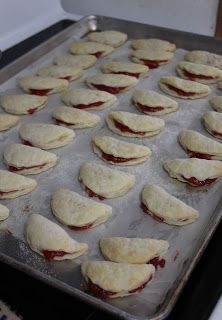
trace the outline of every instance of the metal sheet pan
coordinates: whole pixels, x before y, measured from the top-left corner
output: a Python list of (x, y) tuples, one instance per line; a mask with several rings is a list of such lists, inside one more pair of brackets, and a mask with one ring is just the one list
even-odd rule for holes
[[(76, 131), (77, 137), (74, 143), (54, 151), (61, 158), (58, 167), (36, 176), (39, 186), (37, 190), (31, 194), (17, 199), (3, 202), (11, 208), (11, 215), (7, 222), (1, 223), (0, 242), (0, 260), (80, 299), (123, 319), (161, 319), (167, 316), (174, 305), (184, 285), (221, 219), (221, 185), (220, 181), (210, 188), (194, 189), (169, 178), (162, 168), (162, 161), (168, 158), (187, 157), (176, 141), (177, 135), (182, 128), (187, 128), (195, 129), (207, 135), (202, 127), (200, 119), (202, 114), (210, 108), (207, 99), (203, 99), (190, 102), (178, 100), (180, 107), (178, 112), (163, 117), (166, 121), (166, 127), (160, 136), (142, 140), (132, 139), (131, 141), (150, 146), (153, 152), (152, 158), (145, 163), (135, 167), (121, 169), (135, 174), (137, 181), (136, 185), (129, 194), (121, 198), (107, 201), (113, 208), (114, 213), (109, 222), (88, 232), (78, 233), (68, 232), (71, 236), (80, 241), (87, 241), (90, 247), (89, 254), (74, 261), (47, 262), (29, 249), (25, 243), (23, 234), (25, 221), (31, 212), (38, 212), (55, 221), (50, 209), (50, 197), (53, 191), (60, 187), (68, 187), (84, 195), (78, 183), (78, 172), (81, 162), (89, 159), (99, 163), (103, 163), (92, 152), (90, 144), (91, 139), (96, 133), (112, 135), (103, 122), (98, 128), (93, 129)], [(85, 290), (79, 268), (81, 261), (88, 259), (102, 259), (98, 249), (98, 240), (103, 236), (109, 235), (155, 237), (170, 240), (170, 249), (166, 256), (167, 263), (165, 268), (157, 272), (154, 280), (142, 293), (128, 298), (103, 301), (88, 294)], [(12, 93), (20, 92), (16, 85), (16, 79), (21, 76), (31, 74), (40, 66), (49, 64), (55, 55), (66, 52), (70, 43), (77, 39), (83, 38), (87, 33), (93, 30), (105, 30), (114, 29), (126, 32), (130, 38), (153, 37), (170, 40), (176, 43), (178, 48), (172, 63), (150, 72), (150, 77), (140, 81), (138, 87), (148, 88), (160, 91), (157, 84), (160, 76), (174, 73), (176, 63), (183, 58), (184, 50), (199, 49), (205, 49), (219, 54), (222, 42), (218, 39), (116, 19), (104, 17), (89, 16), (37, 47), (2, 70), (0, 74), (1, 94), (5, 92)], [(150, 217), (143, 214), (139, 206), (139, 196), (144, 183), (159, 183), (169, 191), (200, 211), (200, 219), (194, 224), (180, 228), (157, 223)], [(20, 122), (51, 122), (51, 113), (54, 107), (61, 104), (58, 94), (49, 98), (49, 106), (33, 116), (24, 116)], [(97, 113), (103, 118), (110, 110), (123, 110), (133, 112), (137, 112), (131, 103), (132, 91), (118, 96), (119, 105)], [(0, 153), (6, 144), (19, 141), (17, 127), (0, 135)], [(104, 59), (117, 59), (126, 60), (129, 52), (129, 42)], [(94, 67), (87, 71), (82, 79), (73, 82), (70, 87), (84, 87), (84, 77), (99, 71), (99, 63)], [(218, 93), (214, 86), (211, 86), (212, 91), (211, 95)], [(5, 168), (1, 162), (0, 167)]]

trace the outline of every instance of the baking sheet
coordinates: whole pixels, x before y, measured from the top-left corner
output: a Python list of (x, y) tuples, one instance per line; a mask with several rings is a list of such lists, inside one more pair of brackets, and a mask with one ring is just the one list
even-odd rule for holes
[[(174, 113), (160, 117), (166, 121), (166, 126), (160, 135), (145, 139), (125, 138), (114, 134), (107, 127), (103, 118), (111, 111), (118, 110), (139, 113), (131, 102), (133, 90), (117, 95), (119, 103), (106, 110), (90, 112), (100, 115), (103, 120), (96, 128), (76, 130), (76, 137), (72, 143), (62, 148), (50, 150), (59, 156), (59, 161), (57, 166), (44, 173), (32, 176), (38, 183), (38, 188), (30, 194), (13, 200), (5, 200), (0, 203), (7, 205), (11, 211), (10, 217), (4, 222), (0, 224), (0, 250), (2, 254), (1, 259), (9, 263), (10, 257), (31, 267), (34, 276), (40, 277), (39, 271), (44, 274), (44, 280), (60, 288), (113, 313), (128, 319), (135, 317), (139, 319), (160, 319), (169, 311), (187, 277), (188, 271), (202, 250), (200, 250), (213, 231), (214, 227), (219, 221), (221, 214), (220, 208), (214, 211), (221, 198), (221, 181), (208, 188), (193, 188), (168, 177), (167, 173), (162, 168), (163, 160), (177, 158), (187, 158), (186, 154), (177, 142), (177, 137), (180, 131), (185, 128), (193, 129), (210, 137), (208, 133), (202, 128), (201, 117), (204, 112), (211, 110), (208, 101), (210, 97), (221, 92), (212, 84), (209, 97), (192, 101), (174, 98), (179, 102), (179, 110)], [(86, 196), (85, 192), (81, 188), (78, 181), (78, 175), (80, 164), (85, 161), (91, 161), (134, 174), (136, 178), (136, 183), (133, 189), (125, 196), (111, 200), (103, 201), (113, 207), (113, 215), (107, 223), (85, 232), (74, 232), (64, 227), (69, 234), (78, 241), (85, 242), (90, 246), (87, 254), (73, 261), (48, 262), (31, 251), (24, 242), (24, 224), (31, 213), (39, 213), (58, 223), (51, 212), (50, 201), (52, 193), (59, 188), (68, 188)], [(171, 246), (166, 256), (166, 265), (164, 269), (158, 269), (153, 281), (140, 294), (122, 299), (107, 300), (106, 302), (80, 292), (85, 290), (79, 267), (82, 261), (89, 259), (103, 259), (98, 248), (99, 239), (105, 236), (149, 237), (168, 240)], [(140, 194), (145, 183), (154, 183), (166, 188), (166, 190), (192, 206), (200, 212), (200, 219), (195, 223), (182, 227), (175, 227), (157, 222), (149, 216), (144, 214), (140, 207)], [(144, 163), (137, 166), (127, 167), (114, 166), (106, 164), (92, 152), (91, 141), (96, 134), (113, 136), (122, 140), (145, 145), (151, 147), (152, 155), (150, 159)], [(16, 80), (20, 77), (34, 74), (38, 67), (50, 64), (56, 55), (66, 53), (70, 44), (86, 32), (86, 26), (76, 30), (72, 25), (73, 31), (72, 36), (54, 49), (1, 85), (1, 94), (14, 94), (22, 92), (16, 86)], [(0, 133), (0, 150), (1, 154), (7, 144), (20, 142), (18, 135), (18, 129), (21, 123), (40, 122), (53, 123), (51, 116), (53, 110), (62, 104), (58, 94), (50, 96), (48, 106), (36, 114), (22, 117), (19, 125), (6, 132)], [(161, 93), (158, 87), (158, 81), (161, 76), (175, 75), (175, 65), (182, 60), (186, 51), (178, 48), (171, 63), (154, 70), (150, 70), (149, 77), (139, 81), (137, 88), (151, 89)], [(100, 72), (99, 63), (110, 60), (116, 60), (127, 61), (130, 49), (129, 42), (115, 50), (114, 53), (98, 61), (96, 65), (85, 72), (82, 78), (71, 83), (69, 87), (87, 87), (83, 80), (88, 76)], [(128, 23), (131, 32), (128, 32), (129, 38), (137, 37), (133, 32), (132, 23)], [(113, 18), (113, 29), (120, 29)], [(92, 30), (100, 26), (88, 24)], [(5, 169), (4, 165), (1, 161), (0, 168)], [(106, 29), (112, 28), (108, 24)]]

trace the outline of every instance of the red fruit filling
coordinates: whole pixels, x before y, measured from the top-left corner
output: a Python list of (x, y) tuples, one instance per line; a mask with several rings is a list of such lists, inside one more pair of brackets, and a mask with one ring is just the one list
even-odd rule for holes
[(34, 89), (30, 88), (29, 91), (31, 94), (42, 96), (48, 95), (52, 89)]
[(141, 203), (141, 207), (143, 211), (147, 214), (150, 214), (153, 218), (159, 222), (164, 222), (164, 218), (159, 216), (155, 213), (151, 212), (148, 208), (144, 203)]
[(69, 81), (72, 79), (72, 76), (63, 76), (65, 77), (61, 77), (58, 79), (63, 79)]
[(22, 171), (23, 170), (37, 168), (41, 169), (45, 167), (47, 164), (48, 163), (43, 163), (43, 164), (27, 167), (17, 167), (9, 165), (8, 166), (9, 171), (16, 172)]
[(19, 190), (10, 190), (12, 191), (8, 191), (6, 192), (0, 191), (0, 196), (4, 196), (4, 195), (16, 192)]
[(131, 76), (138, 78), (139, 78), (141, 73), (137, 73), (129, 72), (120, 71), (118, 72), (111, 72), (114, 74), (121, 74)]
[(178, 95), (183, 96), (187, 96), (187, 97), (196, 95), (197, 94), (199, 93), (190, 92), (186, 92), (182, 90), (177, 88), (172, 85), (167, 84), (167, 87), (171, 90), (175, 91)]
[(196, 152), (188, 150), (187, 151), (190, 158), (198, 158), (203, 159), (210, 160), (212, 159), (212, 155), (201, 153)]
[(144, 283), (140, 286), (132, 290), (128, 291), (130, 293), (136, 293), (142, 291), (145, 287), (150, 280), (151, 282), (152, 276), (152, 274), (149, 279)]
[(151, 259), (148, 263), (152, 264), (155, 268), (155, 269), (159, 268), (157, 267), (164, 268), (165, 264), (166, 264), (166, 260), (162, 258), (161, 260), (159, 257), (154, 257), (156, 258)]
[(169, 61), (167, 60), (154, 60), (140, 59), (144, 64), (145, 65), (149, 67), (151, 69), (158, 68), (161, 63), (166, 63)]
[(213, 135), (218, 137), (221, 138), (222, 138), (222, 133), (217, 132), (215, 131), (211, 131)]
[(216, 78), (212, 76), (199, 75), (201, 74), (197, 75), (192, 73), (184, 69), (182, 69), (183, 74), (188, 78), (193, 81), (198, 80), (198, 79), (201, 80), (211, 80)]
[(89, 197), (96, 197), (100, 200), (102, 201), (102, 200), (106, 199), (106, 198), (102, 196), (97, 194), (91, 190), (91, 189), (84, 185), (85, 190), (88, 194)]
[(127, 126), (121, 123), (116, 120), (113, 119), (113, 122), (116, 128), (117, 128), (121, 131), (123, 132), (127, 132), (143, 136), (145, 135), (145, 132), (136, 132), (132, 130)]
[(32, 143), (27, 140), (23, 140), (23, 144), (30, 146), (33, 146)]
[(91, 54), (97, 57), (98, 58), (100, 58), (104, 52), (105, 51), (98, 51), (98, 52)]
[(73, 108), (84, 109), (92, 108), (95, 107), (103, 105), (105, 102), (103, 101), (100, 101), (96, 102), (88, 104), (84, 104), (72, 105)]
[(155, 107), (151, 107), (144, 105), (143, 105), (139, 103), (137, 103), (137, 107), (138, 107), (140, 111), (145, 113), (148, 112), (158, 112), (164, 110), (164, 108), (159, 106)]
[(183, 179), (187, 181), (187, 183), (195, 186), (201, 186), (210, 185), (218, 179), (216, 178), (212, 179), (208, 179), (201, 181), (194, 177), (187, 178), (183, 176), (182, 177)]
[(81, 226), (74, 226), (70, 225), (68, 226), (71, 230), (78, 231), (83, 231), (89, 229), (93, 226), (93, 223), (91, 223)]
[(135, 159), (137, 158), (128, 158), (116, 157), (112, 155), (104, 153), (103, 151), (102, 153), (102, 158), (108, 161), (109, 162), (118, 163), (122, 163), (130, 161)]
[(72, 126), (73, 124), (68, 123), (64, 121), (60, 120), (54, 118), (57, 125), (63, 125), (68, 126)]
[(112, 94), (117, 94), (123, 91), (127, 88), (127, 86), (123, 87), (113, 87), (105, 85), (96, 84), (92, 84), (96, 89), (100, 90), (105, 91)]
[(101, 298), (107, 298), (111, 297), (111, 296), (116, 294), (116, 292), (113, 292), (102, 289), (102, 288), (95, 284), (90, 280), (88, 280), (88, 287), (89, 291), (93, 293), (93, 295), (94, 295)]
[(42, 252), (45, 258), (50, 261), (51, 260), (52, 260), (56, 257), (62, 257), (67, 254), (69, 253), (62, 251), (56, 251), (46, 250), (42, 250)]

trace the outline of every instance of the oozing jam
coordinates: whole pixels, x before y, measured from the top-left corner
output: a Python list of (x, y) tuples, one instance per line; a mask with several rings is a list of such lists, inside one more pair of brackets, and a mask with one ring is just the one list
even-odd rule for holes
[(51, 260), (52, 260), (56, 257), (62, 257), (67, 254), (69, 253), (62, 251), (56, 251), (46, 250), (42, 250), (42, 252), (45, 258), (50, 261)]
[(68, 126), (72, 126), (73, 124), (68, 123), (64, 121), (60, 120), (54, 118), (55, 121), (57, 125), (64, 125), (68, 127)]
[(149, 281), (151, 281), (152, 277), (152, 274), (149, 279), (144, 283), (140, 286), (132, 290), (128, 291), (130, 293), (137, 293), (143, 290)]
[(121, 131), (124, 132), (128, 132), (133, 134), (137, 134), (143, 136), (145, 135), (145, 132), (136, 132), (132, 130), (127, 126), (121, 123), (116, 120), (113, 119), (113, 122), (116, 128), (117, 128)]
[(3, 196), (7, 194), (13, 193), (19, 191), (17, 190), (12, 190), (10, 191), (4, 192), (0, 191), (0, 196)]
[(155, 112), (153, 113), (158, 112), (164, 110), (164, 108), (159, 106), (155, 107), (151, 107), (144, 105), (143, 105), (139, 103), (137, 103), (137, 107), (138, 107), (140, 111), (145, 113), (148, 112)]
[(84, 104), (72, 105), (73, 108), (82, 109), (86, 109), (96, 107), (98, 107), (105, 103), (104, 101), (99, 101), (92, 103), (88, 104)]
[(117, 94), (123, 91), (127, 88), (127, 86), (123, 87), (113, 87), (105, 85), (96, 84), (92, 84), (96, 89), (100, 90), (105, 91), (112, 94)]
[(101, 51), (98, 51), (98, 52), (91, 54), (97, 57), (98, 58), (102, 57), (100, 56), (105, 52)]
[(64, 76), (66, 77), (61, 77), (58, 79), (63, 79), (69, 81), (72, 79), (72, 76)]
[(118, 71), (120, 72), (111, 72), (114, 74), (121, 74), (131, 76), (138, 78), (140, 77), (140, 73), (127, 72), (123, 71)]
[(10, 171), (14, 172), (18, 172), (24, 170), (36, 168), (42, 169), (43, 168), (48, 164), (46, 163), (42, 163), (44, 164), (38, 165), (27, 167), (17, 167), (9, 165), (7, 166), (9, 170)]
[(151, 259), (148, 263), (152, 264), (155, 268), (155, 269), (159, 268), (157, 267), (164, 268), (165, 264), (166, 264), (166, 260), (162, 258), (161, 260), (159, 257), (154, 257), (156, 258)]
[(212, 179), (208, 179), (201, 181), (194, 177), (188, 178), (187, 178), (183, 176), (181, 177), (185, 180), (190, 184), (196, 186), (201, 186), (210, 185), (218, 179), (216, 178)]
[(161, 63), (165, 63), (169, 60), (154, 60), (140, 59), (144, 64), (145, 65), (149, 67), (151, 69), (158, 68)]
[(167, 87), (171, 90), (175, 91), (178, 95), (183, 96), (188, 96), (186, 97), (193, 96), (198, 93), (190, 92), (186, 92), (182, 90), (177, 88), (172, 85), (167, 84)]
[(23, 140), (23, 144), (30, 146), (33, 146), (32, 143), (27, 140)]
[(128, 158), (116, 157), (112, 155), (104, 153), (103, 151), (102, 154), (103, 159), (104, 159), (110, 162), (117, 163), (122, 163), (130, 161), (136, 159), (134, 158)]
[(187, 151), (190, 158), (198, 158), (203, 159), (210, 160), (212, 159), (212, 155), (201, 153), (195, 152), (188, 150)]
[(68, 226), (71, 230), (78, 231), (83, 231), (89, 229), (93, 226), (93, 223), (91, 223), (81, 226), (74, 226), (70, 225)]
[(111, 296), (116, 294), (116, 292), (113, 292), (102, 289), (102, 288), (95, 284), (90, 280), (88, 280), (88, 287), (89, 291), (93, 293), (93, 295), (94, 295), (101, 298), (107, 298), (111, 297)]
[(89, 197), (96, 197), (100, 200), (102, 201), (102, 200), (106, 199), (106, 198), (102, 196), (97, 194), (90, 189), (86, 186), (84, 185), (85, 190), (88, 194)]
[(42, 96), (48, 95), (52, 89), (34, 89), (30, 88), (29, 91), (31, 94)]
[(32, 108), (28, 109), (28, 113), (31, 114), (35, 113), (38, 109), (38, 107), (34, 107), (36, 108)]
[(147, 214), (150, 214), (156, 221), (160, 222), (164, 222), (164, 218), (159, 216), (155, 213), (151, 212), (148, 208), (144, 203), (141, 203), (141, 207), (143, 211)]
[(201, 74), (197, 75), (192, 73), (187, 71), (188, 70), (182, 69), (184, 75), (188, 78), (189, 78), (189, 80), (195, 81), (196, 79), (199, 80), (197, 79), (202, 80), (211, 80), (216, 78), (212, 76), (199, 75)]
[(221, 138), (222, 138), (222, 133), (217, 132), (215, 131), (211, 131), (213, 135), (218, 137)]

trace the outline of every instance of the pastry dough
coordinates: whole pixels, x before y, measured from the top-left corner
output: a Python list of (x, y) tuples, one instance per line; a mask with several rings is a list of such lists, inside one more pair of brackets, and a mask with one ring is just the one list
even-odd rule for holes
[(0, 113), (0, 131), (4, 131), (9, 129), (17, 124), (20, 118), (20, 117), (13, 115), (6, 114), (2, 113)]
[(178, 103), (175, 101), (163, 95), (151, 90), (136, 90), (133, 95), (133, 101), (139, 111), (149, 115), (162, 115), (170, 113), (176, 111), (178, 108)]
[(209, 100), (209, 101), (212, 108), (216, 111), (222, 113), (222, 96), (215, 96), (213, 97)]
[(62, 223), (67, 226), (71, 229), (77, 231), (83, 231), (97, 226), (103, 223), (109, 219), (112, 214), (112, 207), (104, 204), (98, 203), (94, 201), (80, 195), (79, 194), (67, 189), (60, 189), (53, 194), (51, 204), (52, 210), (56, 218)]
[(29, 245), (31, 249), (48, 260), (57, 260), (74, 259), (85, 253), (88, 248), (88, 245), (84, 243), (80, 243), (76, 241), (69, 236), (65, 230), (64, 230), (58, 225), (46, 218), (38, 214), (32, 214), (29, 218), (27, 222), (26, 229), (26, 238)]
[(168, 160), (164, 162), (164, 169), (168, 172), (169, 176), (183, 182), (187, 183), (192, 186), (196, 187), (201, 186), (206, 186), (211, 184), (217, 180), (218, 178), (222, 176), (222, 162), (215, 160), (211, 160), (211, 161), (203, 159), (192, 158), (190, 159), (180, 159)]
[(151, 155), (151, 151), (148, 147), (141, 145), (130, 143), (123, 141), (107, 136), (96, 136), (93, 140), (93, 150), (102, 160), (111, 164), (122, 165), (135, 165), (143, 162), (147, 160)]
[(163, 92), (164, 92), (172, 96), (173, 96), (185, 99), (197, 99), (202, 98), (208, 95), (210, 91), (209, 87), (206, 85), (198, 83), (194, 81), (180, 79), (180, 78), (172, 76), (168, 76), (170, 77), (164, 77), (160, 78), (159, 85)]
[(218, 82), (218, 87), (221, 91), (222, 89), (222, 81)]
[(128, 296), (140, 292), (152, 278), (155, 272), (154, 266), (150, 264), (138, 264), (118, 263), (107, 261), (84, 261), (81, 266), (81, 271), (84, 278), (88, 286), (90, 292), (99, 297), (104, 298), (114, 298)]
[(75, 129), (84, 128), (88, 128), (97, 126), (101, 119), (98, 115), (95, 115), (83, 110), (62, 106), (55, 109), (52, 116), (56, 120), (56, 124), (59, 125), (70, 128)]
[(159, 240), (147, 238), (134, 238), (114, 237), (109, 238), (102, 238), (100, 241), (100, 248), (104, 257), (109, 260), (115, 262), (119, 262), (137, 264), (141, 264), (152, 263), (152, 259), (162, 257), (167, 251), (169, 247), (168, 241), (163, 240)]
[(1, 204), (0, 205), (0, 222), (8, 218), (9, 214), (9, 209), (5, 206)]
[(109, 54), (114, 51), (114, 48), (111, 46), (96, 42), (74, 42), (70, 47), (70, 52), (73, 54), (89, 54), (94, 55), (98, 58), (103, 57)]
[(205, 51), (198, 50), (194, 50), (189, 52), (184, 56), (184, 59), (191, 62), (198, 63), (215, 67), (222, 69), (222, 56), (220, 55), (219, 55)]
[(121, 74), (131, 76), (135, 76), (133, 77), (139, 78), (148, 74), (148, 72), (149, 68), (147, 66), (129, 62), (113, 61), (107, 61), (102, 64), (101, 67), (102, 72), (110, 74)]
[(197, 220), (198, 216), (199, 216), (198, 211), (189, 206), (177, 198), (173, 196), (167, 192), (162, 188), (156, 185), (146, 185), (142, 192), (142, 207), (145, 213), (150, 215), (159, 222), (164, 222), (168, 224), (180, 226), (192, 223)]
[(165, 51), (158, 49), (153, 48), (151, 49), (144, 50), (144, 49), (132, 51), (131, 53), (131, 57), (132, 61), (148, 66), (150, 69), (157, 68), (161, 65), (169, 63), (169, 62), (173, 57), (173, 53), (168, 51)]
[(64, 146), (73, 140), (75, 134), (73, 130), (59, 126), (50, 124), (42, 123), (30, 123), (24, 124), (20, 127), (19, 133), (21, 138), (25, 144), (32, 146), (38, 147), (42, 149), (49, 149), (56, 148)]
[(213, 112), (206, 112), (203, 116), (203, 122), (206, 129), (211, 135), (219, 139), (222, 139), (222, 114), (215, 112), (211, 111)]
[(222, 71), (217, 68), (210, 66), (206, 66), (206, 65), (188, 62), (183, 61), (178, 64), (176, 68), (178, 73), (182, 78), (190, 80), (199, 82), (204, 84), (208, 84), (215, 83), (222, 79)]
[(176, 50), (176, 46), (175, 44), (168, 41), (154, 38), (150, 38), (148, 39), (140, 39), (132, 40), (131, 43), (132, 48), (137, 50), (140, 49), (153, 50), (168, 51), (173, 52)]
[(149, 115), (139, 115), (127, 112), (115, 111), (117, 112), (110, 112), (106, 120), (110, 130), (120, 135), (130, 137), (136, 137), (140, 138), (153, 136), (159, 134), (163, 128), (165, 124), (164, 120), (148, 116)]
[(108, 92), (112, 94), (116, 94), (128, 91), (138, 83), (138, 81), (135, 77), (119, 74), (99, 74), (97, 75), (91, 76), (86, 79), (86, 82), (88, 86), (94, 89), (96, 89)]
[(14, 172), (25, 175), (32, 174), (36, 174), (47, 170), (56, 165), (57, 160), (57, 156), (55, 154), (42, 150), (38, 148), (28, 146), (20, 144), (10, 144), (5, 147), (3, 155), (5, 164), (6, 163), (8, 170)]
[(4, 110), (9, 113), (19, 115), (28, 114), (32, 114), (40, 110), (45, 107), (49, 99), (45, 96), (41, 96), (28, 94), (21, 94), (19, 95), (6, 95), (1, 97), (1, 105)]
[(183, 130), (179, 135), (179, 141), (182, 146), (188, 154), (190, 157), (210, 160), (214, 159), (215, 160), (222, 160), (222, 144), (211, 139), (195, 131), (189, 130)]
[(76, 56), (68, 55), (62, 55), (55, 57), (55, 58), (53, 62), (58, 65), (63, 66), (76, 67), (82, 69), (87, 69), (94, 65), (97, 61), (97, 58), (93, 55), (74, 55)]
[(60, 79), (64, 79), (70, 81), (72, 81), (82, 76), (83, 75), (83, 71), (82, 69), (77, 67), (76, 65), (75, 67), (60, 65), (61, 66), (57, 65), (58, 66), (48, 66), (40, 68), (37, 70), (37, 74), (40, 76), (45, 77), (51, 77)]
[(26, 92), (32, 94), (43, 96), (46, 96), (52, 94), (61, 92), (67, 88), (68, 88), (69, 84), (68, 80), (63, 79), (59, 79), (48, 77), (31, 76), (27, 76), (27, 77), (20, 78), (18, 82), (19, 86)]
[(61, 97), (62, 101), (67, 105), (75, 108), (87, 110), (101, 110), (109, 107), (116, 103), (117, 99), (115, 96), (107, 92), (98, 90), (84, 89), (80, 89), (74, 88), (76, 89), (71, 89), (66, 91)]
[(0, 199), (10, 199), (18, 197), (27, 194), (31, 192), (36, 188), (37, 184), (37, 182), (33, 179), (31, 179), (15, 173), (9, 172), (5, 170), (0, 170)]
[(123, 43), (127, 41), (127, 34), (124, 33), (119, 31), (109, 30), (107, 31), (97, 32), (93, 32), (88, 35), (88, 39), (91, 41), (92, 41), (109, 45), (116, 48), (117, 47), (121, 46)]
[(97, 197), (101, 200), (108, 198), (114, 198), (119, 197), (124, 195), (134, 186), (135, 182), (135, 176), (131, 174), (121, 171), (111, 169), (105, 166), (96, 164), (92, 162), (86, 162), (81, 165), (80, 171), (79, 180), (83, 188), (88, 194), (91, 197)]

